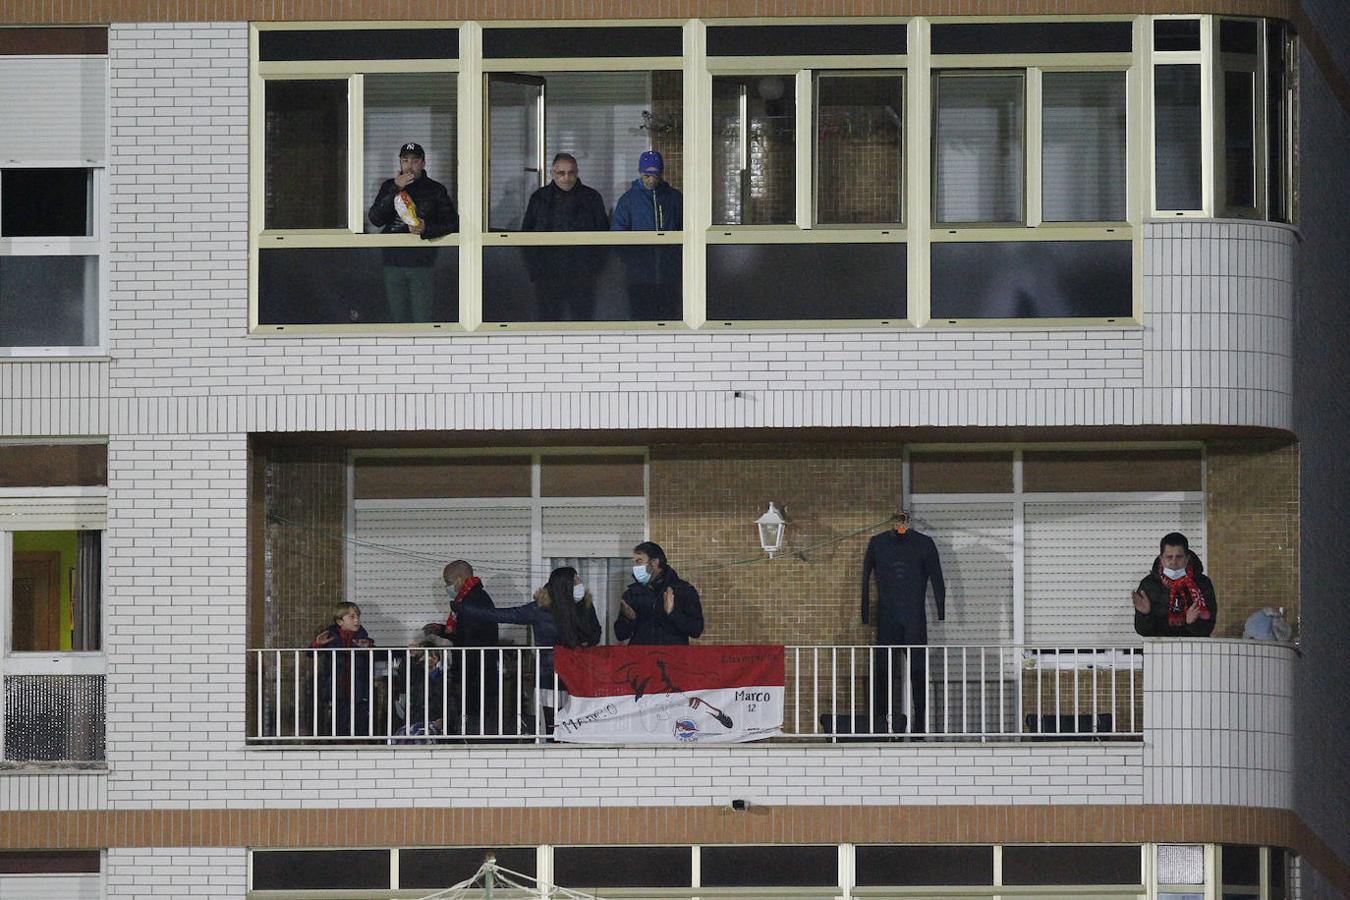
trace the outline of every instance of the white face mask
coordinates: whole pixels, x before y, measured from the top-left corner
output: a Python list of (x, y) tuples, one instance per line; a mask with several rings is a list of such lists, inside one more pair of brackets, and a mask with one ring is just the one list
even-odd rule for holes
[(641, 584), (645, 584), (650, 580), (651, 574), (647, 569), (645, 565), (634, 565), (632, 568), (634, 579)]
[(1186, 568), (1174, 569), (1164, 568), (1163, 571), (1164, 575), (1170, 579), (1174, 580), (1178, 580), (1184, 577), (1186, 573)]
[(585, 586), (579, 583), (574, 585), (573, 592), (572, 592), (574, 600), (579, 602), (584, 599), (586, 591)]

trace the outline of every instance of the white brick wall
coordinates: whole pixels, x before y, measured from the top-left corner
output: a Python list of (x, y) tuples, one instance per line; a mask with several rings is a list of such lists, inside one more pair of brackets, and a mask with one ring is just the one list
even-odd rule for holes
[(231, 899), (244, 896), (247, 883), (247, 851), (242, 848), (110, 848), (107, 853), (105, 880), (106, 898), (176, 897)]

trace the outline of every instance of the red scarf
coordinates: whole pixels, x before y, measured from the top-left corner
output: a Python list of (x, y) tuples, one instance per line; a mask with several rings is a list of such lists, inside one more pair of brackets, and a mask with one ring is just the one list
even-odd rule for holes
[[(476, 587), (481, 584), (481, 579), (475, 576), (470, 576), (463, 583), (455, 595), (454, 601), (459, 602), (463, 600), (466, 595)], [(444, 628), (445, 636), (448, 637), (456, 632), (457, 626), (457, 617), (455, 613), (452, 609), (448, 615)]]
[(1194, 606), (1199, 606), (1199, 619), (1209, 619), (1211, 615), (1202, 591), (1194, 579), (1192, 566), (1188, 565), (1184, 577), (1174, 580), (1165, 575), (1160, 564), (1158, 576), (1162, 584), (1169, 591), (1168, 610), (1168, 623), (1170, 627), (1185, 627), (1187, 610)]

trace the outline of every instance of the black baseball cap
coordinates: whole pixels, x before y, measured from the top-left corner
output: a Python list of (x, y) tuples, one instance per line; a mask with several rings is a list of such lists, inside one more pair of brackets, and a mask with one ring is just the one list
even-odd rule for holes
[(425, 154), (421, 145), (414, 142), (409, 142), (402, 145), (398, 154), (399, 157), (408, 156), (414, 156), (425, 159)]

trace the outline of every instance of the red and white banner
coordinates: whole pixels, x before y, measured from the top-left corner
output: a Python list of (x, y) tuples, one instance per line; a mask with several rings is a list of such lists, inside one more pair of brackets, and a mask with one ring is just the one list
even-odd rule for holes
[(784, 647), (771, 645), (675, 646), (615, 646), (578, 649), (556, 648), (555, 665), (560, 681), (566, 686), (567, 698), (555, 715), (555, 740), (585, 743), (685, 743), (750, 741), (781, 734), (784, 711)]

